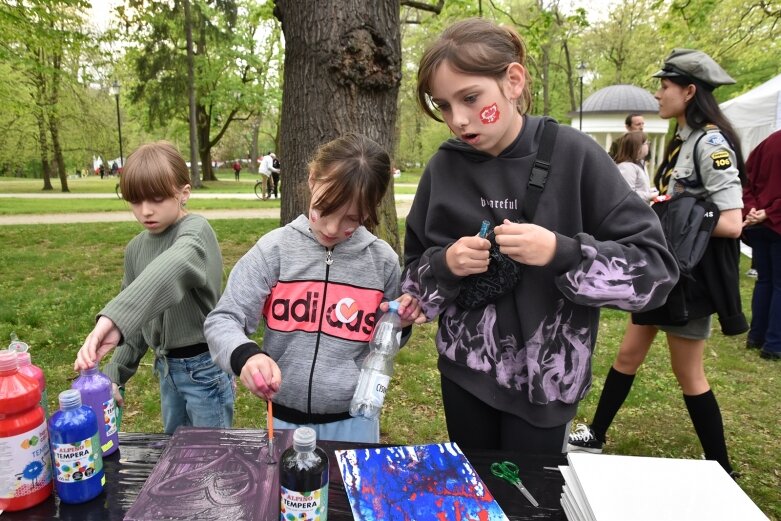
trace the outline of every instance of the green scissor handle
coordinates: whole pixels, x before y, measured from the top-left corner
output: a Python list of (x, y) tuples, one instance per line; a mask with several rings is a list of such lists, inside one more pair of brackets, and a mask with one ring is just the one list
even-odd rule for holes
[(519, 489), (532, 505), (538, 508), (539, 504), (522, 483), (521, 479), (519, 477), (519, 467), (511, 461), (495, 462), (490, 467), (492, 473), (496, 476), (507, 481)]
[(517, 465), (509, 461), (504, 461), (502, 462), (493, 463), (490, 468), (494, 475), (507, 481), (514, 485), (520, 481), (519, 474), (519, 469)]

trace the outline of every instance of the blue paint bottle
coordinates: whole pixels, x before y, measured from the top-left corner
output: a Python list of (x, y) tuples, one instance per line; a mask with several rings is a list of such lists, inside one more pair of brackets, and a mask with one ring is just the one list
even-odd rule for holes
[(59, 393), (60, 409), (49, 419), (49, 431), (53, 464), (55, 471), (55, 489), (61, 501), (65, 503), (82, 503), (93, 499), (103, 491), (105, 479), (97, 417), (91, 408), (83, 405), (80, 392), (76, 388)]

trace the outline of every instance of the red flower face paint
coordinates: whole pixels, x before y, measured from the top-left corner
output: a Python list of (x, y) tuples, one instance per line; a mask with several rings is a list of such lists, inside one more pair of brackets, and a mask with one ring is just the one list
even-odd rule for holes
[(498, 121), (500, 114), (496, 103), (491, 105), (483, 108), (480, 113), (480, 119), (483, 124), (492, 124)]

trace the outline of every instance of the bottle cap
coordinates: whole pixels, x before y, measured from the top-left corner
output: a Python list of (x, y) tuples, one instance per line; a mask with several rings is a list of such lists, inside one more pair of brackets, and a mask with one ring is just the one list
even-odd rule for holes
[(68, 389), (70, 390), (63, 391), (59, 393), (58, 397), (61, 410), (71, 409), (80, 407), (82, 404), (82, 400), (80, 391), (76, 389)]
[(309, 427), (299, 427), (294, 431), (293, 442), (294, 449), (298, 452), (313, 452), (316, 446), (316, 431)]
[(2, 350), (0, 353), (0, 371), (7, 371), (16, 370), (18, 366), (17, 353), (13, 351), (6, 350)]
[(21, 352), (27, 352), (30, 346), (26, 343), (18, 340), (14, 340), (9, 345), (8, 350), (12, 351)]
[(98, 368), (97, 364), (94, 366), (86, 369), (82, 369), (80, 372), (81, 375), (93, 375), (97, 373), (98, 372)]
[(11, 341), (8, 347), (8, 351), (24, 352), (28, 351), (29, 347), (25, 342), (20, 341), (15, 332), (11, 332), (10, 337)]
[(389, 301), (389, 311), (392, 312), (398, 313), (399, 306), (399, 302), (394, 300), (395, 301)]

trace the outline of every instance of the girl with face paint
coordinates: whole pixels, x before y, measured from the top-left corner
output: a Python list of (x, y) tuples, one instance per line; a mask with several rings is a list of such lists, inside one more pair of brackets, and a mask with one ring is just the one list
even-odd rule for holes
[[(349, 407), (375, 323), (382, 311), (387, 311), (387, 300), (397, 299), (406, 341), (413, 323), (425, 321), (416, 300), (400, 293), (400, 269), (398, 257), (391, 247), (368, 230), (378, 223), (377, 209), (391, 180), (390, 156), (375, 142), (359, 134), (347, 134), (320, 147), (308, 166), (311, 197), (308, 213), (260, 238), (256, 245), (235, 265), (218, 305), (205, 321), (205, 332), (214, 361), (227, 372), (238, 375), (242, 383), (256, 396), (273, 401), (274, 427), (286, 429), (308, 426), (317, 430), (317, 439), (379, 443), (379, 419), (351, 418)], [(262, 317), (265, 329), (261, 346), (249, 337), (257, 331)]]
[[(527, 115), (532, 100), (524, 43), (515, 31), (483, 19), (469, 19), (454, 24), (429, 46), (419, 64), (417, 93), (423, 112), (448, 126), (454, 137), (443, 144), (427, 164), (406, 222), (404, 291), (418, 298), (428, 320), (438, 319), (437, 347), (444, 409), (449, 437), (461, 447), (560, 454), (566, 446), (568, 427), (591, 384), (591, 358), (599, 322), (599, 307), (605, 305), (633, 311), (661, 305), (679, 274), (673, 258), (667, 251), (658, 218), (621, 177), (614, 162), (591, 138), (570, 127), (558, 126), (548, 177), (532, 222), (521, 222), (527, 186), (543, 132), (542, 118)], [(520, 266), (520, 280), (507, 292), (483, 305), (467, 309), (458, 302), (467, 277), (480, 277), (488, 270), (491, 246)], [(495, 225), (486, 238), (479, 236), (480, 223), (486, 220)]]

